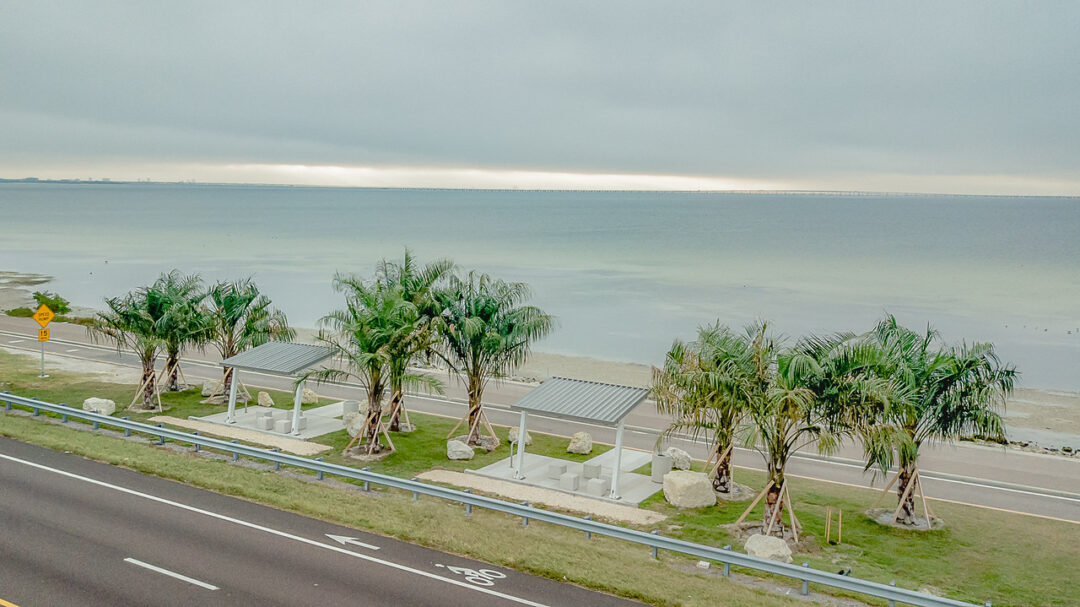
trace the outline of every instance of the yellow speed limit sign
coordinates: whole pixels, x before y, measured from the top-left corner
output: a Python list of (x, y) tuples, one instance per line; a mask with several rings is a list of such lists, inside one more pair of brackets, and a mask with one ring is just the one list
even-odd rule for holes
[(38, 330), (38, 342), (50, 341), (50, 330), (46, 328), (43, 328)]
[[(45, 305), (43, 303), (33, 315), (34, 320), (44, 329), (53, 319), (55, 315), (51, 309)], [(39, 341), (44, 341), (48, 339), (47, 335), (44, 339), (40, 339), (40, 333), (39, 335)]]

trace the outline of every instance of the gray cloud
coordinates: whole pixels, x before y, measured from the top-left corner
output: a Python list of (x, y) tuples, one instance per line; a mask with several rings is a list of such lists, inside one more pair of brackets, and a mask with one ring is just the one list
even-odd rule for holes
[(353, 3), (145, 3), (9, 2), (0, 11), (0, 161), (71, 163), (87, 160), (456, 166), (598, 172), (634, 172), (739, 176), (786, 179), (869, 174), (1002, 174), (1080, 182), (1080, 35), (1080, 6), (1072, 2), (741, 3), (619, 2), (393, 2)]

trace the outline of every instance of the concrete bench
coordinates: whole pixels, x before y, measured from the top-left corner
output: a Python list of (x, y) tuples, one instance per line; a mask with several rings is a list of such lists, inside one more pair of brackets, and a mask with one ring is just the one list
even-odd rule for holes
[(673, 459), (669, 456), (661, 454), (654, 454), (652, 457), (652, 465), (651, 480), (655, 483), (663, 483), (663, 476), (672, 471), (673, 463)]
[(567, 472), (560, 475), (559, 482), (560, 489), (568, 491), (577, 491), (580, 486), (580, 477), (577, 473)]
[(275, 421), (272, 417), (267, 415), (267, 416), (256, 417), (256, 428), (264, 430), (273, 430)]
[(302, 415), (299, 419), (297, 427), (298, 430), (302, 431), (306, 429), (308, 425), (308, 419)]
[(600, 478), (602, 474), (602, 468), (600, 463), (583, 463), (583, 477), (586, 479)]
[(550, 478), (558, 480), (567, 470), (567, 465), (564, 463), (554, 463), (549, 465), (548, 473)]
[(610, 491), (610, 480), (605, 478), (593, 478), (586, 481), (585, 492), (588, 494), (600, 497), (604, 497), (608, 495)]
[(289, 412), (284, 410), (274, 410), (271, 412), (273, 419), (278, 420), (283, 420), (287, 419)]
[(284, 434), (288, 434), (291, 430), (291, 421), (287, 419), (276, 419), (274, 422), (274, 431), (278, 433)]

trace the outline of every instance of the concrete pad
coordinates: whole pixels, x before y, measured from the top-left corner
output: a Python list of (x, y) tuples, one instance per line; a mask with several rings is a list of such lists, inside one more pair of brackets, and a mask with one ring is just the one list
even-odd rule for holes
[[(475, 474), (516, 483), (521, 485), (560, 491), (564, 491), (560, 486), (560, 478), (550, 478), (549, 467), (553, 463), (566, 465), (568, 472), (583, 474), (583, 464), (526, 452), (522, 469), (523, 479), (515, 479), (516, 460), (512, 466), (510, 459), (506, 458), (477, 470), (467, 470), (471, 474)], [(608, 491), (594, 499), (635, 506), (650, 496), (662, 489), (662, 485), (651, 482), (648, 476), (623, 471), (620, 475), (620, 498), (616, 500), (609, 499), (610, 487), (610, 471), (605, 471), (604, 481), (608, 484)], [(585, 490), (579, 477), (579, 490), (572, 494), (581, 496)]]

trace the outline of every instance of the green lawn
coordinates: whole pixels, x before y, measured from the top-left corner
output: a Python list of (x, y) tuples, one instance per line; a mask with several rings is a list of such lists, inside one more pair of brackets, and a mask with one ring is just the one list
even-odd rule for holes
[[(624, 594), (670, 604), (777, 604), (742, 587), (678, 572), (639, 558), (645, 551), (611, 540), (582, 544), (578, 535), (555, 527), (530, 527), (526, 534), (544, 533), (542, 542), (505, 541), (501, 538), (520, 529), (519, 523), (487, 512), (464, 522), (458, 506), (410, 506), (407, 499), (371, 500), (325, 492), (330, 489), (301, 484), (277, 476), (165, 453), (156, 449), (11, 416), (1, 418), (0, 433), (78, 453), (334, 521), (365, 528), (552, 577), (569, 579), (597, 588), (620, 589)], [(1080, 593), (1073, 585), (1080, 557), (1080, 525), (934, 501), (933, 508), (947, 523), (946, 529), (927, 533), (901, 531), (876, 525), (862, 513), (877, 496), (874, 491), (792, 477), (791, 491), (796, 510), (804, 526), (804, 540), (795, 562), (830, 571), (851, 568), (853, 576), (934, 592), (971, 602), (993, 601), (995, 605), (1079, 605)], [(392, 435), (399, 452), (370, 466), (376, 471), (408, 478), (433, 467), (455, 470), (486, 465), (510, 454), (504, 439), (498, 450), (467, 462), (452, 462), (445, 458), (445, 437), (457, 420), (412, 413), (417, 432)], [(0, 389), (77, 406), (89, 395), (111, 398), (122, 405), (130, 402), (135, 387), (95, 381), (82, 376), (57, 372), (51, 379), (38, 379), (33, 358), (0, 352)], [(670, 516), (661, 531), (665, 534), (715, 546), (737, 544), (723, 527), (737, 518), (746, 502), (683, 512), (668, 506), (659, 493), (642, 506)], [(165, 395), (168, 414), (182, 417), (223, 410), (223, 406), (201, 405), (197, 391)], [(843, 545), (822, 545), (825, 506), (844, 510)], [(584, 458), (565, 453), (566, 438), (533, 433), (531, 452), (574, 459)], [(335, 449), (326, 456), (327, 461), (362, 466), (342, 459), (339, 452), (347, 440), (344, 431), (317, 439)], [(738, 468), (737, 482), (759, 488), (763, 485), (763, 474)], [(272, 393), (279, 406), (289, 407), (291, 394)], [(587, 544), (589, 551), (560, 558), (558, 549), (581, 551)], [(499, 437), (505, 439), (507, 429), (499, 427)], [(669, 554), (667, 562), (683, 561)], [(597, 445), (594, 454), (610, 447)], [(761, 505), (751, 517), (761, 517)], [(136, 414), (136, 420), (153, 414)]]

